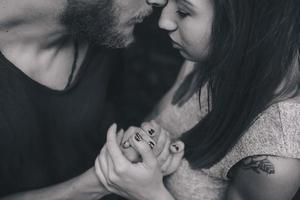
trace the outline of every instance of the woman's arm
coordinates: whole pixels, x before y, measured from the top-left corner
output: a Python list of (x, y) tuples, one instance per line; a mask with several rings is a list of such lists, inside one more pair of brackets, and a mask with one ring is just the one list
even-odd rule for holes
[(54, 186), (27, 192), (20, 193), (5, 197), (1, 198), (1, 200), (84, 200), (97, 200), (110, 193), (100, 184), (100, 183), (96, 175), (94, 167), (88, 170), (88, 171), (81, 175), (68, 181)]
[(188, 74), (192, 72), (193, 71), (195, 67), (195, 63), (190, 61), (185, 61), (182, 65), (179, 72), (175, 82), (171, 88), (163, 97), (155, 107), (150, 114), (146, 117), (145, 121), (149, 121), (154, 120), (159, 116), (161, 112), (167, 105), (171, 104), (171, 103), (176, 91), (182, 83)]
[(300, 161), (297, 159), (286, 158), (271, 156), (253, 156), (245, 159), (241, 161), (232, 169), (231, 176), (233, 180), (227, 192), (227, 200), (264, 200), (268, 199), (277, 200), (291, 200), (296, 193), (300, 185)]

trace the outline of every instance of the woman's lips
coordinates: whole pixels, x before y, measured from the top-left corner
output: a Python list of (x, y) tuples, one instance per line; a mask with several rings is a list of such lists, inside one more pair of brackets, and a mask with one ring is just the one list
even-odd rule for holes
[(176, 43), (172, 43), (173, 48), (180, 49), (182, 48)]
[(180, 49), (182, 49), (181, 45), (173, 40), (174, 39), (171, 39), (172, 41), (173, 48)]
[(185, 57), (186, 57), (187, 54), (185, 53), (185, 49), (177, 42), (170, 37), (171, 39), (173, 48), (177, 49), (182, 56)]

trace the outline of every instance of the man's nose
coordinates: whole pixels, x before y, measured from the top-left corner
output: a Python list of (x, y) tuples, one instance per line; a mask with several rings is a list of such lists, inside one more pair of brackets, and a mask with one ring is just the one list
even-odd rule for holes
[(161, 7), (165, 6), (168, 0), (146, 0), (147, 4), (148, 4), (154, 7)]

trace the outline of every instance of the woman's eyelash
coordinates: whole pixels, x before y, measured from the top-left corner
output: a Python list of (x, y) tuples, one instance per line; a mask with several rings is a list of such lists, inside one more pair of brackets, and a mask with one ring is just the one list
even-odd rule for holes
[(181, 11), (182, 10), (177, 10), (176, 13), (182, 18), (183, 18), (189, 15), (189, 13)]

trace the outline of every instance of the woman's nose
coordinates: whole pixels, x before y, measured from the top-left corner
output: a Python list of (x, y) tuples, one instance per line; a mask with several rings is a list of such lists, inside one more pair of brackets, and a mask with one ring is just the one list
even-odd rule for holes
[(159, 21), (159, 26), (160, 28), (170, 32), (175, 31), (177, 29), (177, 25), (175, 19), (174, 13), (175, 13), (171, 7), (171, 6), (173, 6), (168, 4), (162, 11)]
[(147, 4), (148, 4), (154, 7), (161, 7), (165, 6), (168, 0), (146, 0)]

